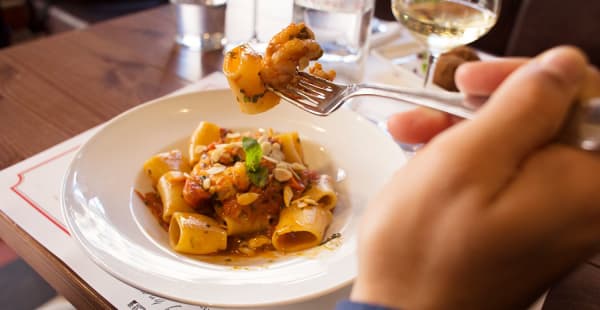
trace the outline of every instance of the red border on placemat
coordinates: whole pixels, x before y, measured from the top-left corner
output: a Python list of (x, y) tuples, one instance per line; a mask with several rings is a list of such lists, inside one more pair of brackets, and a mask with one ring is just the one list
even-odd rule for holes
[(22, 171), (17, 174), (18, 182), (9, 188), (22, 199), (39, 213), (67, 235), (70, 236), (70, 234), (68, 230), (59, 220), (54, 217), (39, 204), (36, 202), (25, 193), (19, 190), (18, 186), (23, 182), (25, 178), (25, 174), (40, 167), (49, 163), (74, 151), (81, 147), (78, 145), (47, 159), (33, 166)]

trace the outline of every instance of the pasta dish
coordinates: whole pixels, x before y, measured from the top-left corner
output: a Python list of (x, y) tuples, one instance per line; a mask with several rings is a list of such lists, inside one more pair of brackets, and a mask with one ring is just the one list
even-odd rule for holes
[(283, 252), (296, 251), (313, 247), (322, 243), (337, 201), (330, 177), (309, 169), (305, 164), (301, 140), (297, 132), (276, 133), (272, 129), (243, 132), (235, 132), (208, 122), (201, 122), (192, 134), (186, 156), (179, 149), (153, 155), (143, 165), (144, 172), (150, 179), (156, 191), (138, 195), (156, 216), (163, 227), (168, 230), (170, 245), (175, 251), (188, 254), (220, 254), (252, 256), (262, 252), (275, 250)]

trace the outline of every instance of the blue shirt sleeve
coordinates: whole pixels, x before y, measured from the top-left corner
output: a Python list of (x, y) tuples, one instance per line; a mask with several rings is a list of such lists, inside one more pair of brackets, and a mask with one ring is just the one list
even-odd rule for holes
[(335, 310), (394, 310), (391, 308), (378, 305), (363, 303), (355, 302), (348, 300), (344, 300), (337, 303)]

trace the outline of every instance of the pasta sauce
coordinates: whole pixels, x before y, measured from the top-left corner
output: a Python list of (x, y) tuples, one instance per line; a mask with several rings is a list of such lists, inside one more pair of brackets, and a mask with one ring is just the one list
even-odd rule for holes
[(188, 254), (212, 254), (240, 256), (253, 256), (270, 251), (289, 252), (313, 247), (321, 243), (331, 221), (337, 198), (332, 186), (331, 178), (306, 167), (301, 142), (296, 132), (277, 133), (272, 130), (248, 132), (235, 132), (221, 128), (214, 123), (201, 122), (191, 137), (187, 157), (179, 149), (157, 154), (146, 161), (143, 170), (153, 182), (156, 192), (137, 194), (168, 233), (171, 246), (175, 251)]

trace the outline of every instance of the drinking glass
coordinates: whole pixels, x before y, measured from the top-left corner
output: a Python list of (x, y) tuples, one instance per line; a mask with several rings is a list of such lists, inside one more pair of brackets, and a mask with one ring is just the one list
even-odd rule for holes
[(227, 0), (227, 7), (225, 28), (227, 40), (227, 44), (225, 48), (226, 52), (241, 44), (246, 43), (250, 45), (254, 50), (260, 53), (264, 53), (270, 39), (278, 32), (289, 24), (292, 18), (292, 3), (288, 1), (274, 0)]
[(221, 49), (225, 43), (224, 30), (224, 23), (226, 7), (226, 0), (171, 0), (170, 2), (176, 5), (177, 27), (177, 32), (176, 41), (181, 45), (193, 50), (209, 51)]
[(374, 8), (374, 0), (294, 0), (293, 7), (293, 22), (303, 22), (314, 31), (317, 40), (324, 52), (323, 56), (319, 59), (326, 69), (335, 69), (338, 74), (337, 79), (343, 82), (359, 82), (363, 79), (365, 62), (368, 55), (369, 45), (369, 39)]
[(396, 19), (412, 33), (416, 40), (425, 45), (429, 52), (428, 63), (424, 81), (424, 87), (428, 87), (431, 83), (433, 70), (438, 57), (443, 53), (459, 46), (468, 44), (476, 40), (485, 34), (495, 25), (500, 7), (500, 0), (392, 0), (392, 10)]

